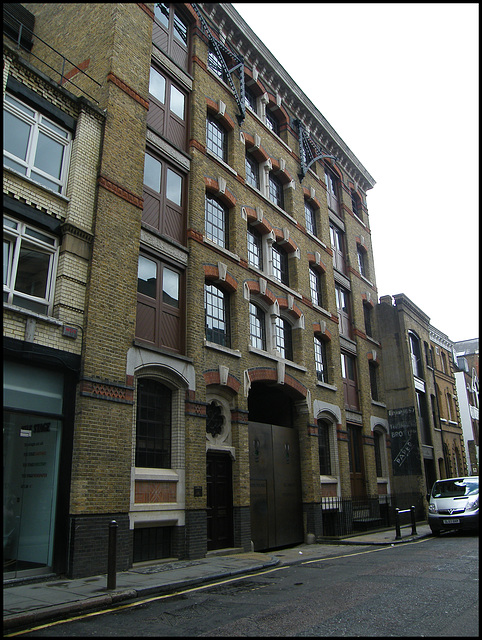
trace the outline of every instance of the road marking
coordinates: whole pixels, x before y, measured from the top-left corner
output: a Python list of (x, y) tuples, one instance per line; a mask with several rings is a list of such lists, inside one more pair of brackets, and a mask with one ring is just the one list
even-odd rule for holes
[[(349, 554), (341, 555), (304, 561), (300, 564), (308, 564), (317, 562), (321, 562), (343, 558), (351, 557), (361, 555), (382, 551), (390, 550), (395, 548), (399, 546), (394, 544), (393, 546), (385, 546), (380, 548), (369, 550), (357, 552)], [(418, 544), (426, 541), (432, 538), (426, 538), (409, 544)]]
[[(47, 623), (23, 630), (5, 634), (4, 637), (13, 637), (71, 622), (136, 607), (152, 602), (202, 590), (221, 585), (226, 584), (245, 579), (249, 574), (244, 574), (239, 576), (178, 591), (148, 598), (124, 605), (120, 605), (109, 608), (83, 614)], [(394, 549), (401, 545), (389, 546), (342, 555), (303, 561), (299, 564), (307, 564), (328, 561)], [(287, 569), (293, 565), (288, 564), (257, 572), (251, 576), (255, 577)], [(410, 544), (419, 544), (433, 538), (425, 538)]]

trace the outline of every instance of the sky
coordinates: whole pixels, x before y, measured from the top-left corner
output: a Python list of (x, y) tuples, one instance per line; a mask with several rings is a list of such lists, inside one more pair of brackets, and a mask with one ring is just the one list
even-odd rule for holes
[(432, 325), (455, 342), (479, 337), (479, 145), (479, 54), (478, 41), (479, 3), (298, 3), (277, 5), (272, 3), (232, 3), (236, 10), (344, 141), (377, 183), (367, 196), (378, 296), (403, 293), (429, 317)]

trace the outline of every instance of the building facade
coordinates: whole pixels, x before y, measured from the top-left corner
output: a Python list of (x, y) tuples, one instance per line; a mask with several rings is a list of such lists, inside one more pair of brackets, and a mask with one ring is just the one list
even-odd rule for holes
[(456, 361), (455, 375), (457, 392), (459, 401), (460, 415), (464, 437), (467, 460), (468, 474), (473, 475), (479, 475), (479, 349), (478, 338), (454, 343), (454, 349)]
[[(426, 495), (435, 480), (467, 473), (465, 453), (455, 383), (452, 344), (445, 335), (433, 327), (428, 316), (403, 294), (392, 296), (381, 296), (377, 311), (381, 342), (385, 360), (397, 364), (384, 370), (385, 397), (388, 409), (393, 467), (393, 483), (395, 492), (410, 488), (422, 497)], [(423, 499), (419, 505), (419, 514), (427, 508)]]
[[(267, 549), (322, 538), (325, 523), (340, 515), (338, 499), (352, 500), (352, 519), (367, 513), (377, 522), (379, 501), (393, 493), (388, 415), (383, 369), (375, 274), (366, 196), (375, 180), (230, 4), (77, 4), (24, 3), (11, 7), (26, 29), (5, 33), (6, 117), (27, 121), (26, 108), (36, 107), (31, 118), (60, 125), (65, 165), (52, 183), (53, 167), (22, 161), (17, 128), (4, 145), (6, 238), (11, 242), (42, 243), (42, 261), (49, 261), (48, 292), (32, 301), (31, 269), (24, 276), (30, 293), (15, 289), (13, 274), (4, 288), (7, 411), (11, 411), (11, 440), (6, 441), (13, 460), (29, 459), (30, 449), (16, 449), (15, 438), (45, 451), (51, 445), (50, 496), (50, 554), (41, 567), (77, 577), (106, 571), (108, 523), (117, 522), (119, 571), (139, 562), (171, 557), (196, 558), (218, 548)], [(49, 445), (44, 424), (55, 421), (63, 437)], [(18, 571), (25, 556), (18, 544), (12, 556)], [(11, 486), (30, 484), (12, 476)], [(30, 227), (50, 241), (31, 237)], [(40, 406), (29, 399), (33, 386)], [(33, 31), (30, 45), (21, 39)]]
[[(4, 576), (49, 571), (65, 572), (69, 541), (70, 490), (76, 418), (76, 393), (85, 339), (85, 314), (95, 221), (97, 173), (105, 116), (95, 103), (83, 97), (77, 97), (35, 67), (28, 52), (33, 46), (32, 34), (25, 30), (20, 50), (9, 37), (4, 39), (4, 179), (3, 183), (4, 273), (3, 317), (4, 323)], [(11, 39), (19, 34), (18, 22), (6, 15), (4, 21)], [(16, 15), (33, 27), (33, 16), (17, 6)]]
[(427, 356), (433, 372), (436, 394), (435, 401), (433, 406), (434, 420), (438, 419), (443, 449), (443, 459), (438, 460), (438, 470), (440, 478), (468, 475), (468, 463), (465, 442), (463, 435), (463, 424), (457, 388), (455, 373), (457, 369), (457, 364), (454, 355), (453, 343), (449, 339), (447, 335), (441, 332), (434, 327), (430, 325), (430, 351)]

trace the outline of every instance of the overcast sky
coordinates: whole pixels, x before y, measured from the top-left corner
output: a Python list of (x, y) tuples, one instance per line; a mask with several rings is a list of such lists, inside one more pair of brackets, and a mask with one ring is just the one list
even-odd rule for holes
[(345, 142), (377, 183), (367, 196), (378, 292), (378, 296), (404, 293), (429, 317), (432, 324), (454, 342), (479, 337), (478, 191), (479, 187), (478, 109), (479, 7), (477, 3), (299, 3), (277, 5), (270, 3), (233, 3), (234, 7)]

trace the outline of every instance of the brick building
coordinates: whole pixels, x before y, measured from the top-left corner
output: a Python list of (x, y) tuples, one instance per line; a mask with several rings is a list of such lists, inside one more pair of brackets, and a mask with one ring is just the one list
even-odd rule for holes
[[(392, 296), (382, 296), (376, 310), (380, 329), (380, 338), (385, 360), (397, 364), (384, 370), (385, 395), (389, 419), (393, 465), (393, 484), (395, 493), (409, 489), (421, 496), (425, 496), (436, 479), (467, 474), (467, 467), (454, 372), (453, 347), (448, 337), (430, 324), (430, 318), (403, 293)], [(418, 506), (422, 514), (425, 505), (422, 500)]]
[[(169, 557), (196, 558), (218, 548), (268, 549), (329, 535), (342, 515), (379, 524), (380, 506), (393, 493), (389, 430), (378, 319), (375, 310), (377, 295), (366, 194), (376, 182), (309, 99), (229, 4), (77, 4), (26, 3), (6, 6), (24, 25), (22, 36), (14, 19), (5, 39), (6, 111), (23, 122), (30, 107), (36, 124), (50, 118), (61, 130), (65, 152), (60, 179), (39, 186), (34, 160), (23, 172), (18, 145), (4, 146), (7, 235), (13, 241), (32, 226), (50, 240), (49, 289), (35, 309), (18, 299), (33, 299), (11, 286), (6, 302), (7, 406), (12, 415), (12, 442), (23, 432), (44, 419), (44, 410), (14, 390), (36, 384), (58, 402), (50, 411), (57, 421), (60, 445), (41, 442), (58, 466), (49, 470), (52, 487), (33, 487), (58, 508), (49, 513), (56, 533), (49, 536), (47, 556), (31, 559), (38, 569), (78, 576), (106, 571), (107, 526), (114, 519), (118, 526), (118, 569), (136, 562)], [(20, 504), (27, 489), (13, 475), (9, 482)], [(16, 544), (14, 572), (23, 570), (21, 548)], [(46, 167), (41, 175), (52, 181), (52, 167)], [(20, 540), (33, 535), (28, 526)], [(351, 503), (341, 514), (342, 499)]]
[(477, 338), (458, 342), (453, 345), (456, 361), (455, 373), (457, 394), (459, 402), (460, 413), (467, 459), (468, 475), (479, 475), (479, 342)]

